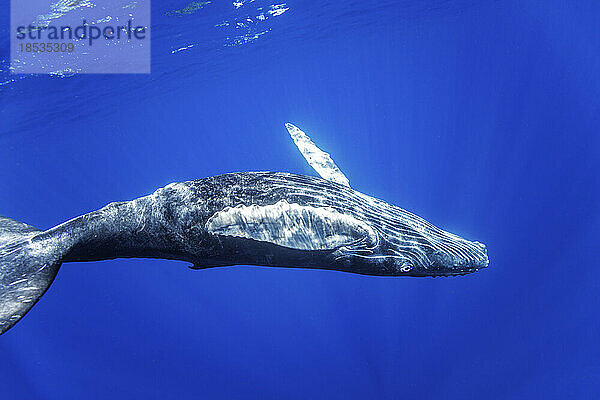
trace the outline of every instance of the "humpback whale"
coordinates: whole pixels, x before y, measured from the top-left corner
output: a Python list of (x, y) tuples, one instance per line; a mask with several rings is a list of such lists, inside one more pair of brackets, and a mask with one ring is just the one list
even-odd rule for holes
[(279, 172), (239, 172), (168, 185), (147, 196), (130, 201), (112, 203), (99, 210), (78, 217), (46, 231), (0, 216), (0, 335), (12, 327), (27, 313), (51, 285), (62, 263), (127, 258), (158, 258), (187, 261), (193, 269), (238, 265), (248, 265), (338, 270), (358, 274), (389, 276), (441, 276), (464, 275), (488, 266), (486, 247), (479, 242), (466, 240), (436, 227), (425, 220), (405, 210), (352, 189), (348, 180), (327, 153), (318, 148), (302, 130), (288, 122), (286, 128), (303, 156), (321, 177), (315, 177)]

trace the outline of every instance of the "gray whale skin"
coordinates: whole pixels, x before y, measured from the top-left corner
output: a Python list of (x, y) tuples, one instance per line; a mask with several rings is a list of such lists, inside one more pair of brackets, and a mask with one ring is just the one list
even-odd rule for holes
[[(45, 292), (53, 281), (62, 263), (127, 258), (158, 258), (187, 261), (195, 269), (235, 265), (247, 265), (325, 269), (380, 276), (442, 276), (463, 275), (487, 267), (488, 261), (485, 245), (477, 242), (468, 241), (434, 226), (423, 219), (400, 208), (351, 189), (343, 179), (338, 183), (334, 177), (327, 180), (321, 178), (277, 172), (245, 172), (233, 173), (187, 182), (171, 184), (147, 196), (126, 202), (112, 203), (101, 209), (76, 218), (44, 232), (6, 217), (0, 217), (0, 335), (21, 319)], [(314, 157), (307, 157), (305, 149), (298, 145), (313, 167)], [(340, 177), (341, 171), (332, 173)]]

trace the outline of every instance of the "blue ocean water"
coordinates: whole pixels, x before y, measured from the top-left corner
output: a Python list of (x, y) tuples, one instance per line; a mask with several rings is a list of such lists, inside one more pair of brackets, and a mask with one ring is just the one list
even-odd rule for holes
[(457, 278), (381, 278), (336, 272), (242, 266), (192, 271), (184, 263), (160, 260), (126, 260), (65, 264), (49, 291), (23, 320), (0, 338), (0, 383), (2, 399), (198, 399), (418, 398), (423, 399), (592, 399), (600, 397), (600, 274), (598, 270), (600, 226), (600, 75), (600, 5), (593, 1), (360, 1), (214, 2), (176, 14), (191, 4), (186, 0), (153, 2), (152, 75), (28, 76), (8, 73), (8, 4), (2, 14), (0, 44), (0, 213), (44, 230), (113, 201), (134, 199), (167, 184), (235, 171), (268, 170), (312, 174), (282, 125), (288, 121), (297, 124), (334, 158), (355, 189), (405, 208), (454, 233), (486, 243), (490, 259), (489, 269)]

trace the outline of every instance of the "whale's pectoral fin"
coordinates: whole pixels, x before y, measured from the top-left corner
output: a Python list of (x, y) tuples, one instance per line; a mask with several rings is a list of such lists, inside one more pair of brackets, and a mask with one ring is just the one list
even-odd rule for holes
[(349, 187), (349, 182), (347, 178), (337, 166), (332, 159), (329, 154), (323, 151), (315, 145), (312, 141), (304, 132), (294, 125), (290, 123), (286, 123), (285, 125), (291, 137), (302, 154), (307, 161), (320, 176), (324, 179), (344, 185)]
[(369, 225), (353, 217), (339, 212), (328, 207), (314, 207), (287, 203), (284, 199), (274, 204), (265, 206), (250, 205), (246, 206), (228, 207), (214, 214), (206, 223), (206, 231), (213, 235), (243, 238), (263, 242), (268, 242), (280, 246), (300, 250), (333, 250), (343, 247), (367, 247), (377, 241), (376, 233)]

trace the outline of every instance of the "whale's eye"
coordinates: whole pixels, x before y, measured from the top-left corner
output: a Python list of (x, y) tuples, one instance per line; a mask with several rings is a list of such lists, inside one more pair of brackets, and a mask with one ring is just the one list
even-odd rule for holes
[(405, 264), (401, 267), (401, 271), (404, 272), (409, 272), (412, 268), (409, 264)]

